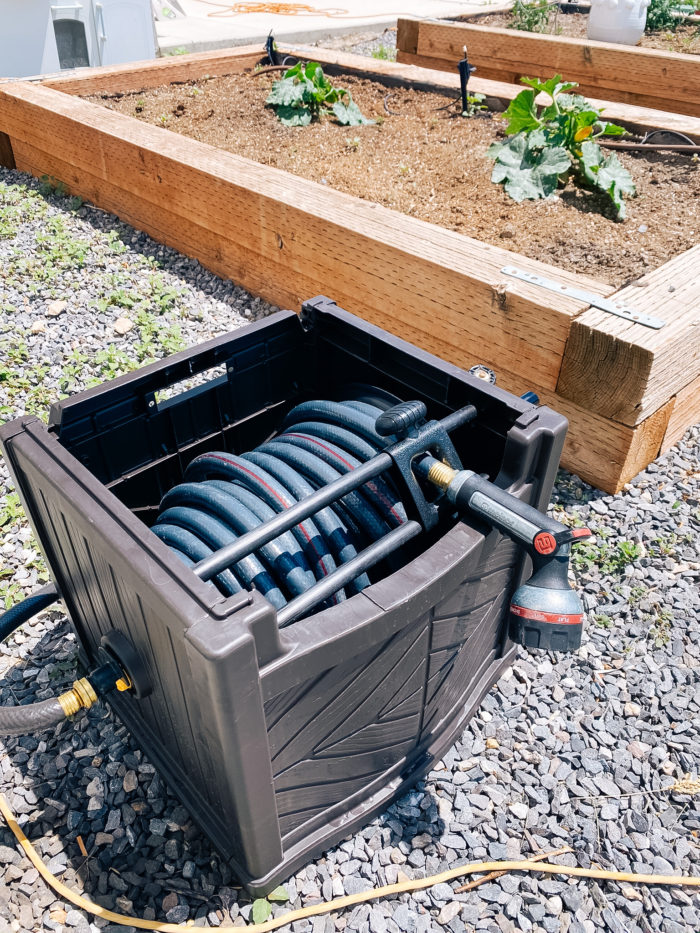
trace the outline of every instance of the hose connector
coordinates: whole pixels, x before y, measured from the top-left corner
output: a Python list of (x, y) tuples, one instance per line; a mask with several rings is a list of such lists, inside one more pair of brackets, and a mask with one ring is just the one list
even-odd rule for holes
[(58, 699), (65, 716), (68, 717), (74, 715), (81, 709), (88, 709), (98, 700), (98, 696), (88, 678), (84, 677), (74, 682), (72, 689), (60, 695)]

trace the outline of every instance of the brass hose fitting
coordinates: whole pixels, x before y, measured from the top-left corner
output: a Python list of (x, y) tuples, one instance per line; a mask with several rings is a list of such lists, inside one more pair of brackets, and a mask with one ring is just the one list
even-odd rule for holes
[(445, 491), (457, 474), (457, 472), (446, 464), (436, 461), (431, 465), (426, 478), (441, 489)]
[(74, 715), (81, 709), (88, 709), (97, 701), (98, 697), (88, 679), (84, 677), (74, 682), (72, 689), (60, 695), (58, 700), (66, 717)]

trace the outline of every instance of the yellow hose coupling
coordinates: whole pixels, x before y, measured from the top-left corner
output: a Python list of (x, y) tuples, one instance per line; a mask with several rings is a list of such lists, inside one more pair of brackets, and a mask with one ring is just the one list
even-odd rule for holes
[(59, 696), (58, 700), (66, 717), (74, 715), (82, 708), (88, 709), (96, 702), (98, 698), (90, 682), (87, 678), (82, 678), (74, 682), (72, 689)]
[(457, 472), (446, 464), (436, 461), (431, 466), (427, 475), (428, 480), (440, 488), (444, 490), (448, 487), (456, 475)]

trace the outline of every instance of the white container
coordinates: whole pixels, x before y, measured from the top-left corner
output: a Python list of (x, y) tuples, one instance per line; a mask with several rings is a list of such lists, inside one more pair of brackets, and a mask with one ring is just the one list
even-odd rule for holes
[(0, 0), (0, 77), (20, 78), (78, 67), (116, 64), (156, 57), (155, 29), (150, 0)]
[(647, 8), (650, 0), (591, 0), (587, 34), (588, 38), (593, 40), (630, 45), (636, 45), (643, 35), (646, 22)]

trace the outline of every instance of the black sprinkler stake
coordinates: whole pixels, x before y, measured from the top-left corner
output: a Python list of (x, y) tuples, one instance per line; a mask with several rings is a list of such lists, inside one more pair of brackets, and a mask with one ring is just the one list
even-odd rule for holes
[(467, 116), (469, 112), (467, 94), (467, 87), (470, 76), (476, 70), (476, 66), (470, 64), (467, 57), (467, 47), (464, 45), (463, 50), (464, 57), (458, 64), (460, 79), (461, 92), (462, 114)]

